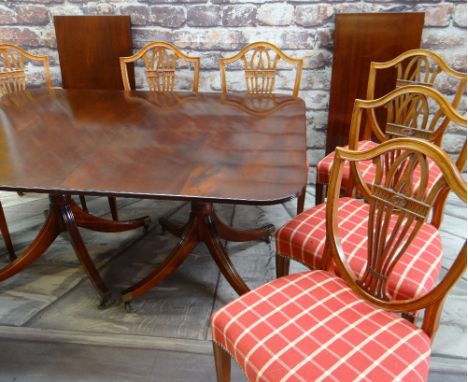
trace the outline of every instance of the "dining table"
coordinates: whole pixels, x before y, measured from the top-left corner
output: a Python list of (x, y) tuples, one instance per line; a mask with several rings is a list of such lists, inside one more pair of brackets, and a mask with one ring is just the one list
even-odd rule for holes
[(72, 194), (188, 201), (192, 207), (186, 223), (180, 227), (166, 219), (160, 219), (164, 228), (179, 238), (176, 245), (163, 262), (137, 283), (121, 292), (122, 300), (127, 303), (159, 284), (179, 267), (198, 243), (203, 242), (224, 276), (238, 294), (248, 292), (248, 287), (233, 265), (221, 241), (251, 241), (269, 237), (275, 228), (270, 225), (253, 229), (231, 227), (216, 214), (215, 206), (217, 202), (238, 204), (267, 205), (282, 203), (300, 195), (307, 182), (306, 139), (306, 107), (302, 98), (285, 95), (262, 95), (179, 92), (164, 94), (147, 91), (39, 89), (25, 91), (0, 98), (0, 190), (48, 194), (50, 202), (48, 215), (38, 235), (23, 253), (0, 269), (0, 282), (13, 276), (24, 269), (43, 254), (61, 232), (67, 233), (75, 253), (94, 287), (101, 297), (101, 308), (113, 303), (111, 294), (92, 261), (78, 227), (105, 232), (119, 232), (149, 225), (146, 217), (123, 221), (110, 220), (95, 216), (75, 204)]

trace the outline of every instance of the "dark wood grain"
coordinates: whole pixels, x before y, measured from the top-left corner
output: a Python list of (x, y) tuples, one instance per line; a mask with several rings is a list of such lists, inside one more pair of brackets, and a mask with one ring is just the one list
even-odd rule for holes
[[(54, 193), (74, 193), (171, 199), (240, 202), (256, 204), (271, 204), (290, 199), (300, 194), (306, 182), (305, 104), (300, 98), (286, 96), (277, 98), (285, 100), (282, 107), (275, 107), (270, 114), (263, 112), (258, 115), (245, 111), (239, 103), (226, 102), (226, 98), (216, 94), (171, 95), (171, 103), (162, 95), (146, 92), (35, 89), (21, 94), (2, 97), (0, 107), (3, 111), (0, 120), (0, 166), (1, 172), (0, 189)], [(234, 100), (243, 96), (232, 95)]]
[[(55, 16), (54, 20), (56, 35), (57, 47), (59, 55), (63, 87), (71, 89), (123, 89), (123, 84), (121, 76), (119, 58), (132, 55), (132, 41), (130, 16)], [(129, 67), (129, 81), (134, 88), (134, 76), (133, 67)]]
[[(387, 61), (410, 49), (420, 47), (422, 29), (424, 24), (424, 13), (366, 13), (361, 14), (336, 14), (336, 21), (329, 114), (326, 145), (326, 155), (334, 150), (336, 146), (342, 146), (348, 144), (349, 130), (353, 105), (356, 98), (365, 99), (370, 65), (370, 61)], [(382, 96), (395, 87), (396, 73), (389, 72), (379, 76), (376, 85), (376, 97)]]

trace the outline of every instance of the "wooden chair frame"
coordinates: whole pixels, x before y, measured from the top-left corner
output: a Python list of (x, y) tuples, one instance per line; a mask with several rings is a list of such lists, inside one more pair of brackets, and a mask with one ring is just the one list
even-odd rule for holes
[[(287, 55), (280, 49), (276, 46), (267, 42), (255, 42), (246, 46), (239, 52), (233, 56), (220, 59), (221, 88), (222, 92), (227, 94), (226, 65), (239, 60), (243, 60), (247, 92), (248, 93), (257, 95), (262, 94), (272, 94), (274, 87), (278, 60), (282, 59), (287, 62), (296, 66), (296, 76), (293, 89), (293, 96), (298, 96), (302, 73), (303, 63), (303, 59), (299, 59), (293, 58)], [(246, 56), (252, 49), (254, 52), (248, 63)], [(272, 59), (268, 52), (270, 50), (276, 53), (276, 57)], [(258, 52), (258, 59), (255, 63), (254, 58)], [(261, 79), (261, 86), (259, 89), (259, 76)]]
[[(194, 77), (192, 89), (193, 92), (198, 92), (199, 81), (200, 57), (192, 57), (185, 54), (175, 46), (169, 43), (160, 41), (156, 41), (148, 44), (135, 54), (128, 57), (120, 57), (120, 64), (123, 84), (126, 91), (132, 90), (128, 75), (127, 65), (141, 59), (145, 62), (145, 68), (147, 75), (147, 80), (150, 90), (158, 92), (174, 92), (176, 65), (178, 59), (193, 63), (194, 67)], [(149, 81), (149, 77), (156, 79), (156, 86)], [(146, 54), (153, 49), (151, 58), (149, 61)], [(166, 51), (169, 50), (173, 55), (172, 60)]]
[(0, 70), (0, 95), (9, 94), (26, 89), (26, 83), (24, 63), (25, 58), (32, 61), (42, 62), (44, 69), (45, 83), (48, 88), (52, 87), (48, 55), (35, 55), (31, 54), (17, 46), (9, 44), (0, 44), (0, 60), (3, 64), (4, 70)]
[[(328, 259), (333, 259), (340, 275), (355, 292), (364, 299), (381, 308), (399, 313), (412, 312), (423, 309), (424, 313), (422, 329), (432, 338), (437, 330), (444, 300), (449, 291), (466, 270), (467, 243), (465, 242), (457, 257), (440, 283), (427, 293), (407, 300), (391, 301), (379, 292), (380, 287), (376, 287), (377, 278), (383, 286), (393, 267), (385, 268), (381, 266), (384, 260), (376, 258), (376, 253), (369, 249), (368, 270), (372, 274), (370, 279), (363, 280), (368, 276), (368, 271), (359, 281), (349, 267), (341, 245), (338, 229), (337, 212), (344, 162), (349, 161), (361, 195), (370, 203), (371, 209), (378, 203), (384, 202), (386, 206), (390, 206), (402, 216), (408, 216), (408, 212), (414, 214), (420, 214), (422, 202), (433, 202), (437, 200), (437, 194), (452, 190), (466, 205), (467, 195), (467, 187), (458, 170), (447, 155), (438, 147), (430, 143), (410, 138), (398, 138), (383, 143), (377, 147), (366, 151), (354, 151), (341, 148), (337, 148), (332, 168), (330, 186), (328, 190), (326, 214), (327, 244), (331, 255)], [(382, 197), (377, 186), (369, 187), (360, 175), (357, 162), (375, 159), (393, 150), (401, 153), (405, 151), (415, 154), (415, 158), (423, 162), (429, 158), (437, 163), (443, 175), (426, 195), (421, 185), (418, 195), (414, 194), (406, 195), (403, 191), (396, 189), (392, 197)], [(395, 157), (395, 163), (404, 159), (404, 154)], [(389, 174), (386, 185), (391, 182)], [(417, 203), (419, 208), (412, 209)], [(420, 216), (421, 224), (425, 220)], [(414, 237), (414, 231), (410, 237)]]
[[(413, 49), (405, 52), (391, 60), (384, 62), (371, 62), (370, 67), (366, 97), (367, 101), (375, 99), (375, 85), (378, 71), (394, 68), (396, 71), (396, 88), (413, 85), (432, 87), (441, 72), (459, 81), (456, 89), (454, 97), (451, 102), (452, 107), (457, 109), (467, 85), (467, 74), (454, 70), (448, 66), (441, 56), (431, 51), (422, 49)], [(316, 204), (323, 202), (323, 184), (316, 182)], [(367, 125), (360, 138), (366, 140), (372, 140), (371, 130)], [(443, 132), (449, 121), (445, 121), (439, 137), (441, 140)], [(421, 66), (427, 69), (422, 73)]]
[[(367, 118), (365, 128), (380, 142), (386, 141), (390, 138), (379, 125), (375, 111), (376, 108), (381, 107), (398, 98), (407, 95), (423, 96), (427, 99), (431, 99), (437, 103), (439, 108), (434, 117), (434, 119), (439, 121), (443, 118), (437, 130), (426, 136), (426, 140), (440, 146), (446, 128), (450, 122), (466, 129), (467, 125), (467, 118), (461, 115), (450, 105), (445, 97), (437, 91), (429, 87), (418, 85), (411, 85), (396, 89), (384, 96), (376, 100), (356, 100), (352, 115), (349, 142), (349, 148), (357, 151), (363, 112), (365, 109)], [(438, 202), (435, 204), (431, 220), (431, 224), (438, 228), (442, 224), (443, 210), (448, 193), (441, 193)], [(459, 172), (463, 171), (466, 165), (467, 155), (467, 143), (465, 138), (464, 144), (456, 160), (455, 165)], [(352, 176), (348, 188), (348, 194), (352, 193), (354, 179)]]
[[(378, 71), (393, 68), (397, 70), (396, 88), (409, 85), (419, 85), (432, 87), (437, 78), (440, 73), (444, 73), (451, 77), (460, 80), (455, 95), (451, 103), (455, 109), (458, 107), (467, 84), (467, 74), (455, 70), (448, 66), (441, 56), (432, 51), (421, 49), (413, 49), (403, 53), (395, 58), (385, 62), (371, 62), (368, 82), (367, 95), (368, 100), (375, 98), (375, 82)], [(421, 71), (421, 65), (426, 67), (427, 71), (423, 73)], [(423, 81), (414, 79), (423, 76)], [(405, 66), (402, 65), (406, 62)]]

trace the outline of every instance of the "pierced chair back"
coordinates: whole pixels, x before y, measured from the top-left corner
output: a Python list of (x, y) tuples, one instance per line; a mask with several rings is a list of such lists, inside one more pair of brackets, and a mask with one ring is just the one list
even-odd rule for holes
[(440, 91), (456, 89), (451, 103), (454, 108), (457, 108), (466, 89), (467, 79), (467, 74), (455, 70), (448, 66), (441, 56), (431, 51), (422, 49), (414, 49), (405, 52), (390, 61), (382, 62), (371, 62), (368, 84), (367, 95), (367, 99), (375, 99), (375, 85), (378, 71), (389, 70), (393, 69), (396, 73), (396, 81), (395, 88), (411, 85), (421, 85), (431, 87)]
[[(393, 138), (404, 137), (412, 137), (428, 141), (440, 146), (447, 128), (448, 124), (466, 130), (467, 119), (456, 111), (443, 95), (434, 89), (418, 85), (410, 85), (395, 90), (376, 100), (356, 100), (351, 121), (349, 144), (350, 149), (358, 148), (359, 137), (363, 119), (363, 111), (366, 110), (366, 128), (380, 143)], [(459, 172), (464, 169), (466, 162), (466, 144), (457, 155), (456, 161)], [(377, 116), (378, 109), (383, 109), (386, 116), (383, 127)]]
[(281, 60), (295, 67), (296, 71), (292, 95), (297, 96), (298, 95), (302, 74), (303, 60), (290, 57), (273, 44), (266, 42), (256, 42), (246, 46), (238, 53), (231, 57), (220, 59), (221, 86), (222, 92), (227, 94), (226, 66), (239, 60), (241, 60), (245, 78), (246, 92), (253, 95), (268, 95), (272, 94), (275, 88), (276, 79), (278, 72), (278, 67)]
[(200, 57), (191, 57), (185, 54), (172, 44), (158, 41), (148, 44), (135, 54), (128, 57), (121, 57), (120, 62), (122, 78), (125, 90), (131, 90), (127, 68), (127, 64), (136, 62), (141, 59), (144, 63), (146, 80), (149, 88), (152, 91), (163, 93), (169, 93), (174, 92), (177, 67), (179, 59), (188, 63), (193, 63), (193, 77), (192, 92), (198, 92), (199, 79)]
[[(465, 130), (467, 126), (467, 119), (458, 113), (438, 91), (421, 85), (410, 85), (395, 90), (376, 100), (356, 100), (351, 121), (349, 147), (354, 150), (358, 148), (360, 130), (363, 118), (363, 112), (366, 111), (366, 128), (380, 143), (393, 138), (404, 137), (413, 137), (433, 143), (439, 146), (443, 143), (443, 138), (448, 126)], [(438, 227), (442, 224), (443, 210), (448, 193), (441, 192), (433, 210), (431, 224)], [(460, 152), (456, 153), (455, 164), (460, 173), (466, 167), (467, 146), (466, 137)], [(385, 125), (381, 126), (377, 116), (378, 109), (384, 109), (386, 116)], [(431, 167), (431, 181), (435, 180), (439, 174), (438, 170)], [(355, 179), (351, 177), (351, 184)]]
[(6, 44), (0, 44), (0, 96), (14, 93), (25, 90), (27, 86), (25, 63), (25, 59), (31, 61), (43, 62), (45, 81), (47, 87), (51, 88), (51, 80), (48, 56), (42, 55), (33, 55), (14, 45)]
[[(327, 239), (331, 256), (328, 261), (332, 259), (336, 265), (340, 275), (361, 297), (382, 308), (396, 312), (407, 313), (425, 309), (422, 327), (430, 337), (437, 331), (438, 322), (444, 299), (450, 289), (465, 271), (467, 251), (466, 241), (448, 272), (436, 286), (428, 292), (406, 300), (395, 300), (388, 291), (388, 280), (396, 265), (422, 226), (440, 194), (451, 191), (466, 204), (466, 185), (459, 172), (446, 153), (433, 144), (412, 138), (396, 138), (366, 151), (354, 151), (337, 147), (333, 164), (328, 192), (326, 216)], [(344, 161), (349, 161), (359, 192), (369, 204), (369, 212), (367, 246), (367, 262), (363, 273), (359, 276), (348, 267), (346, 255), (343, 251), (338, 226), (337, 212)], [(373, 160), (376, 170), (376, 175), (373, 184), (369, 185), (360, 173), (359, 162)], [(429, 181), (429, 164), (430, 160), (439, 167), (441, 175), (436, 182), (431, 185)]]

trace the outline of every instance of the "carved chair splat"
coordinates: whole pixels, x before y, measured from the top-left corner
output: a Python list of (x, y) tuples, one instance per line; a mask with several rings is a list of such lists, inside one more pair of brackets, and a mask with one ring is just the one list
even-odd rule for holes
[(138, 52), (132, 56), (120, 58), (120, 63), (123, 83), (125, 90), (131, 90), (127, 68), (127, 64), (133, 63), (141, 59), (144, 63), (145, 69), (145, 75), (148, 86), (151, 91), (166, 93), (170, 93), (174, 91), (176, 79), (177, 63), (179, 59), (194, 64), (192, 92), (198, 92), (199, 78), (200, 58), (186, 55), (175, 46), (167, 42), (157, 41), (158, 42), (149, 43)]

